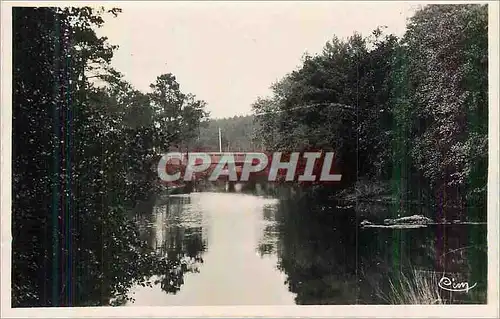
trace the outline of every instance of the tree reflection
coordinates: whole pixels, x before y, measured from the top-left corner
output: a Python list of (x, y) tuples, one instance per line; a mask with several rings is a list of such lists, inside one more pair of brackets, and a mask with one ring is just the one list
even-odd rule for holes
[(263, 207), (263, 222), (265, 223), (263, 229), (263, 233), (258, 245), (257, 250), (260, 256), (275, 254), (277, 253), (278, 245), (279, 228), (276, 219), (276, 205), (267, 205)]
[(172, 196), (160, 205), (156, 206), (152, 214), (136, 216), (136, 220), (140, 226), (142, 238), (148, 242), (152, 251), (159, 259), (154, 268), (148, 281), (148, 286), (159, 285), (164, 292), (171, 294), (176, 294), (184, 283), (184, 275), (187, 273), (195, 273), (199, 272), (199, 267), (203, 260), (202, 255), (206, 248), (206, 241), (203, 237), (203, 230), (201, 226), (201, 213), (191, 209), (190, 197), (176, 197)]
[[(396, 283), (401, 274), (408, 274), (415, 270), (434, 273), (439, 279), (442, 274), (453, 274), (457, 279), (479, 284), (473, 293), (450, 296), (443, 291), (439, 291), (444, 301), (456, 303), (486, 302), (486, 249), (477, 249), (486, 246), (485, 226), (479, 225), (475, 231), (473, 226), (431, 226), (426, 228), (398, 230), (388, 229), (359, 229), (360, 217), (355, 207), (346, 208), (335, 205), (324, 206), (305, 197), (297, 201), (284, 200), (277, 206), (276, 216), (279, 238), (278, 245), (279, 269), (287, 274), (287, 282), (290, 291), (297, 294), (295, 302), (299, 304), (375, 304), (388, 303), (382, 296), (390, 292), (389, 279)], [(260, 246), (261, 253), (266, 253), (271, 250), (265, 245)], [(435, 281), (435, 290), (439, 289)]]
[(323, 212), (305, 198), (298, 201), (284, 200), (279, 203), (276, 213), (277, 225), (279, 233), (278, 268), (288, 275), (287, 283), (290, 291), (297, 294), (296, 299), (296, 304), (317, 304), (350, 303), (356, 300), (354, 285), (356, 280), (350, 280), (355, 274), (356, 257), (355, 252), (346, 247), (356, 247), (355, 233), (351, 219), (347, 214), (331, 214)]

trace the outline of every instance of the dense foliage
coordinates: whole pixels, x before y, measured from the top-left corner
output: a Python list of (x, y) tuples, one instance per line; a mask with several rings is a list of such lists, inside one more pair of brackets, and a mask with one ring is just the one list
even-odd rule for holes
[[(370, 192), (389, 196), (398, 207), (399, 212), (407, 210), (410, 202), (426, 203), (436, 207), (438, 218), (465, 218), (465, 216), (446, 216), (446, 207), (482, 207), (481, 214), (467, 217), (485, 218), (486, 179), (487, 173), (488, 74), (487, 5), (429, 5), (416, 13), (409, 21), (405, 35), (400, 39), (392, 35), (386, 35), (380, 27), (367, 37), (356, 34), (344, 41), (335, 38), (326, 44), (322, 53), (305, 57), (301, 68), (287, 75), (272, 86), (273, 96), (258, 99), (254, 104), (258, 133), (268, 150), (298, 150), (309, 147), (336, 151), (337, 164), (343, 175), (342, 188), (354, 189), (356, 194), (362, 196)], [(327, 191), (338, 197), (338, 188), (330, 187)]]
[[(153, 164), (157, 153), (182, 140), (188, 140), (207, 115), (204, 109), (205, 103), (196, 99), (193, 95), (182, 93), (173, 74), (161, 74), (152, 85), (151, 93), (141, 93), (124, 81), (119, 73), (109, 67), (109, 63), (115, 47), (96, 35), (95, 29), (103, 24), (103, 15), (110, 13), (116, 15), (120, 10), (95, 10), (87, 7), (58, 9), (54, 8), (13, 8), (13, 95), (12, 214), (13, 218), (12, 295), (12, 306), (75, 306), (108, 304), (113, 297), (122, 302), (130, 286), (156, 273), (169, 273), (180, 264), (178, 260), (148, 253), (146, 243), (140, 239), (136, 226), (127, 215), (138, 200), (146, 197), (154, 188), (157, 177)], [(180, 280), (168, 280), (174, 284)]]
[(222, 151), (240, 152), (261, 150), (262, 146), (260, 139), (255, 136), (255, 128), (254, 117), (250, 115), (248, 116), (235, 116), (231, 118), (211, 119), (202, 127), (201, 127), (197, 138), (190, 143), (190, 148), (193, 149), (218, 152), (219, 150), (219, 128), (221, 132), (221, 145)]

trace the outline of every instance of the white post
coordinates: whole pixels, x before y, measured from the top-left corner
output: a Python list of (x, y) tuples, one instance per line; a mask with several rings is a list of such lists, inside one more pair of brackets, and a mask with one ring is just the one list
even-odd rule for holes
[(222, 153), (222, 149), (221, 136), (221, 130), (219, 126), (219, 145), (220, 153)]

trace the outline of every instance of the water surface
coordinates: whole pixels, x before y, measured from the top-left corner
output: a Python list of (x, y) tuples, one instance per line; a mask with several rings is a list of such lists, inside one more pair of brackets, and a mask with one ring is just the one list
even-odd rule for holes
[[(446, 302), (463, 303), (486, 303), (486, 229), (484, 225), (459, 225), (437, 226), (415, 229), (361, 229), (358, 224), (366, 215), (375, 214), (379, 217), (390, 216), (390, 208), (371, 205), (360, 209), (354, 205), (332, 205), (320, 208), (293, 200), (278, 199), (235, 192), (217, 193), (206, 192), (172, 196), (167, 200), (157, 202), (152, 213), (141, 213), (136, 216), (143, 237), (157, 253), (168, 257), (172, 266), (168, 273), (158, 274), (150, 279), (154, 287), (134, 286), (130, 294), (136, 302), (127, 302), (128, 306), (247, 305), (340, 304), (376, 304), (392, 302), (390, 282), (397, 285), (402, 279), (394, 275), (417, 272), (432, 279), (428, 285), (434, 286)], [(467, 293), (452, 293), (439, 290), (438, 281), (443, 275), (477, 284), (473, 291)], [(417, 281), (410, 284), (416, 286), (423, 284)]]
[[(190, 254), (198, 257), (196, 270), (185, 274), (183, 284), (180, 290), (174, 294), (167, 294), (158, 283), (153, 288), (137, 286), (132, 291), (136, 306), (159, 305), (294, 305), (294, 294), (289, 291), (285, 282), (287, 276), (277, 269), (278, 260), (276, 254), (269, 254), (270, 248), (266, 247), (275, 245), (275, 236), (266, 231), (275, 224), (268, 208), (276, 205), (278, 201), (249, 195), (232, 193), (194, 193), (186, 196), (173, 196), (168, 203), (155, 207), (152, 216), (144, 221), (150, 237), (149, 242), (164, 253), (175, 248), (181, 250), (184, 258)], [(198, 242), (198, 247), (193, 247), (189, 253), (189, 243)]]

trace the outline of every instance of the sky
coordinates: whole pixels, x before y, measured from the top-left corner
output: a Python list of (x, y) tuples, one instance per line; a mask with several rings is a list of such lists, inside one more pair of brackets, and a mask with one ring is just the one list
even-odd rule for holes
[(107, 18), (105, 24), (97, 33), (109, 37), (109, 43), (119, 45), (111, 64), (124, 75), (125, 79), (141, 91), (149, 92), (149, 85), (162, 73), (173, 73), (176, 77), (182, 92), (195, 94), (197, 98), (205, 101), (212, 118), (219, 118), (250, 114), (252, 104), (256, 99), (270, 94), (270, 85), (299, 67), (304, 53), (320, 53), (326, 42), (335, 36), (342, 38), (350, 37), (355, 31), (367, 36), (378, 26), (387, 26), (386, 31), (398, 35), (404, 34), (407, 19), (413, 14), (419, 3), (387, 2), (274, 2), (162, 2), (124, 2), (121, 6), (123, 12), (115, 18)]

